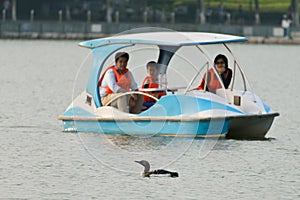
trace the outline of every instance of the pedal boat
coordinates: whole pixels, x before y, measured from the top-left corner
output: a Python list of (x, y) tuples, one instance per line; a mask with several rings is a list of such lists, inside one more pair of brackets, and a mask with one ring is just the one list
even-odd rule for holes
[[(223, 137), (241, 139), (264, 139), (275, 118), (279, 113), (275, 112), (253, 92), (239, 63), (227, 43), (244, 42), (247, 38), (233, 35), (198, 32), (183, 32), (155, 31), (149, 32), (127, 33), (105, 38), (96, 39), (83, 42), (78, 45), (91, 50), (93, 55), (90, 72), (86, 88), (80, 95), (76, 97), (63, 114), (57, 118), (63, 122), (63, 131), (80, 132), (91, 132), (109, 134), (123, 134), (145, 136)], [(157, 101), (154, 105), (138, 114), (125, 113), (111, 106), (103, 106), (99, 95), (98, 80), (107, 67), (114, 64), (113, 55), (119, 51), (126, 51), (130, 54), (128, 68), (133, 74), (137, 83), (141, 85), (142, 78), (146, 76), (146, 63), (153, 59), (158, 62), (160, 67), (159, 72), (166, 82), (159, 88), (151, 88), (128, 92), (123, 95), (139, 94), (153, 97)], [(199, 85), (202, 76), (211, 68), (215, 69), (212, 63), (215, 55), (208, 52), (207, 47), (216, 45), (221, 46), (224, 50), (217, 49), (215, 53), (223, 53), (229, 58), (229, 66), (234, 73), (229, 88), (225, 90), (224, 85), (214, 93), (208, 91), (192, 90)], [(149, 95), (148, 91), (163, 91), (168, 93), (159, 99)], [(218, 75), (218, 80), (222, 83)]]

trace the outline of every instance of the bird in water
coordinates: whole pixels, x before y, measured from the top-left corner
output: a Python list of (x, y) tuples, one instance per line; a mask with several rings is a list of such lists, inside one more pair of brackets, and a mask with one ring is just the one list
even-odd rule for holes
[(158, 176), (163, 176), (161, 175), (172, 177), (172, 178), (179, 177), (179, 176), (178, 172), (173, 172), (162, 169), (158, 169), (156, 170), (150, 171), (150, 166), (149, 162), (145, 160), (140, 160), (142, 161), (134, 161), (142, 165), (143, 167), (144, 165), (144, 172), (143, 170), (142, 175), (143, 177)]

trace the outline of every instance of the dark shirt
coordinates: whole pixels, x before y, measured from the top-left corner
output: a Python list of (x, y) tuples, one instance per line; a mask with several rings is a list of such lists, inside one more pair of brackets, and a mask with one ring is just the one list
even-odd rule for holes
[[(221, 75), (221, 78), (223, 82), (225, 88), (227, 89), (229, 86), (231, 81), (232, 75), (232, 70), (228, 68), (227, 68), (225, 72)], [(226, 74), (228, 73), (228, 75), (226, 78)]]

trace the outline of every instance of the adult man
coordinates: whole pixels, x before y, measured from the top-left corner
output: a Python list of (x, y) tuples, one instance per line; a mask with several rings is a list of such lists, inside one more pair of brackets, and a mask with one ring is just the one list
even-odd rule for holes
[[(102, 105), (106, 106), (109, 105), (115, 107), (124, 112), (128, 112), (136, 114), (140, 113), (141, 111), (143, 100), (143, 96), (134, 94), (130, 95), (126, 95), (122, 96), (122, 93), (128, 92), (134, 90), (138, 90), (137, 84), (134, 79), (131, 73), (127, 68), (127, 64), (129, 59), (129, 54), (125, 52), (118, 52), (115, 56), (115, 65), (108, 68), (103, 74), (98, 83), (99, 89), (100, 89), (100, 93)], [(110, 101), (115, 98), (116, 99), (110, 103)], [(121, 96), (118, 98), (115, 97)], [(129, 103), (130, 100), (130, 105)]]

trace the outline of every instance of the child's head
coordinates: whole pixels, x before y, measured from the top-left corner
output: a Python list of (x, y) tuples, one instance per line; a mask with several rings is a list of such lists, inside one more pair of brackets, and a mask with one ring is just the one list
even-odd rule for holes
[(158, 66), (156, 62), (155, 61), (151, 61), (147, 63), (147, 72), (150, 76), (157, 77), (158, 75)]

